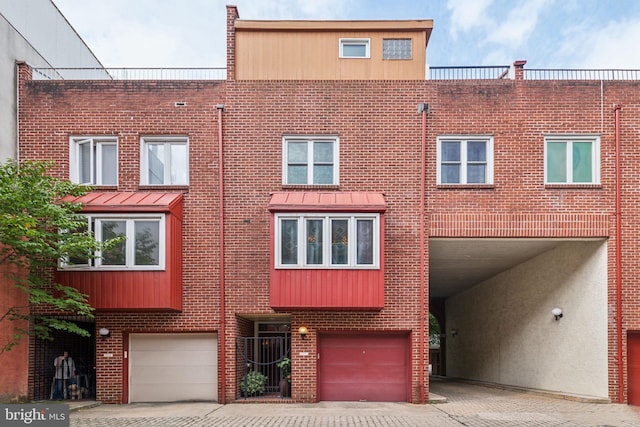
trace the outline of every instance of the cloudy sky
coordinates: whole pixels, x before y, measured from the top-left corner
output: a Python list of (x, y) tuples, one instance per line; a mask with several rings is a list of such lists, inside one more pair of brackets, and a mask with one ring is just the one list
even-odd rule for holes
[(427, 50), (427, 63), (432, 66), (455, 65), (507, 65), (518, 59), (528, 60), (526, 68), (627, 68), (640, 69), (640, 0), (322, 0), (52, 0), (105, 67), (226, 67), (225, 46), (226, 41), (225, 18), (227, 3), (237, 5), (241, 19), (360, 20), (395, 19), (434, 19), (434, 28)]

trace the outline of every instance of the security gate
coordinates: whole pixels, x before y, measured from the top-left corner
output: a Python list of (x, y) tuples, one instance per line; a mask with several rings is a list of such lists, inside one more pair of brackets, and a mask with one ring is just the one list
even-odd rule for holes
[(236, 396), (245, 398), (255, 396), (255, 393), (250, 393), (248, 385), (252, 377), (258, 376), (256, 373), (263, 375), (266, 379), (264, 383), (264, 388), (260, 395), (271, 394), (280, 394), (280, 381), (283, 377), (282, 369), (277, 366), (283, 359), (291, 357), (291, 339), (289, 335), (286, 337), (238, 337), (236, 340), (236, 351), (238, 363), (242, 363), (238, 370), (240, 374), (237, 387)]

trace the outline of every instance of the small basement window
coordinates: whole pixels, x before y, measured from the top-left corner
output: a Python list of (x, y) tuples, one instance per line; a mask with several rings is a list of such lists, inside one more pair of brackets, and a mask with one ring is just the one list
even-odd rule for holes
[(340, 38), (339, 43), (339, 58), (370, 58), (370, 39), (366, 38), (362, 39), (354, 39)]

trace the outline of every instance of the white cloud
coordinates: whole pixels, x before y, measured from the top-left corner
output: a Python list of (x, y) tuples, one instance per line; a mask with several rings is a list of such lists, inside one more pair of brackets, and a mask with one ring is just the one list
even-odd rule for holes
[(487, 36), (486, 41), (513, 48), (520, 46), (527, 42), (537, 25), (539, 16), (543, 11), (551, 2), (550, 0), (528, 0), (521, 5), (510, 10), (506, 18), (493, 30)]
[(476, 28), (492, 27), (493, 22), (488, 16), (487, 11), (494, 0), (448, 0), (447, 5), (447, 9), (451, 10), (450, 33), (454, 41), (457, 37), (458, 32), (466, 32)]
[(577, 68), (617, 68), (640, 69), (640, 55), (637, 54), (640, 43), (640, 19), (626, 19), (619, 21), (610, 21), (600, 28), (583, 26), (572, 28), (561, 47), (561, 54), (572, 57)]

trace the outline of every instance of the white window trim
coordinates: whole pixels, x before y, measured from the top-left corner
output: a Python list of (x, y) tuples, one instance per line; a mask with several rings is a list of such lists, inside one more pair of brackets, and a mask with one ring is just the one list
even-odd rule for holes
[[(126, 220), (126, 265), (102, 265), (100, 251), (96, 252), (96, 258), (91, 260), (88, 264), (69, 264), (63, 261), (60, 262), (59, 269), (70, 270), (82, 270), (121, 271), (148, 270), (157, 271), (165, 269), (166, 255), (166, 239), (165, 214), (86, 214), (89, 229), (95, 221), (95, 229), (91, 230), (95, 235), (96, 240), (102, 242), (101, 229), (98, 225), (101, 221), (107, 221), (112, 220), (119, 221)], [(135, 256), (134, 237), (134, 221), (141, 220), (155, 221), (159, 222), (159, 265), (134, 265)]]
[[(116, 169), (116, 184), (104, 184), (102, 181), (102, 163), (101, 159), (102, 153), (102, 147), (105, 145), (112, 145), (116, 146), (116, 160), (118, 157), (118, 141), (117, 137), (107, 136), (72, 136), (69, 140), (69, 144), (70, 161), (69, 165), (70, 175), (70, 181), (82, 185), (110, 186), (118, 184), (118, 160), (114, 166)], [(92, 147), (96, 145), (96, 152), (99, 158), (94, 160), (94, 149), (90, 150), (90, 158), (91, 176), (95, 178), (96, 182), (80, 182), (80, 153), (79, 146), (85, 143), (89, 143)]]
[[(370, 47), (371, 43), (370, 38), (339, 38), (339, 58), (350, 59), (366, 59), (370, 58)], [(365, 56), (345, 56), (344, 53), (344, 48), (343, 50), (345, 44), (361, 44), (365, 46)]]
[[(493, 185), (494, 175), (494, 139), (492, 135), (444, 135), (437, 137), (437, 184), (440, 185), (464, 186), (469, 185)], [(486, 183), (467, 183), (467, 156), (466, 143), (469, 141), (484, 141), (487, 143), (486, 148), (487, 163), (486, 178)], [(442, 142), (449, 141), (460, 141), (462, 145), (461, 150), (461, 160), (460, 183), (443, 183), (441, 170), (442, 162)]]
[[(381, 249), (380, 238), (380, 215), (375, 213), (280, 213), (275, 215), (274, 252), (275, 268), (282, 269), (380, 269), (380, 253)], [(369, 264), (356, 264), (357, 250), (357, 244), (348, 244), (348, 264), (331, 264), (331, 243), (330, 222), (335, 219), (349, 219), (349, 242), (357, 242), (356, 220), (360, 219), (373, 220), (373, 262)], [(325, 244), (323, 248), (323, 264), (307, 264), (306, 223), (308, 219), (322, 220), (325, 239)], [(298, 264), (281, 264), (281, 223), (282, 219), (291, 220), (297, 220), (298, 226)]]
[[(286, 135), (282, 139), (282, 153), (283, 157), (282, 166), (282, 185), (289, 185), (324, 186), (334, 186), (339, 185), (339, 170), (340, 166), (339, 161), (340, 156), (339, 154), (340, 150), (339, 137), (331, 135), (316, 135), (312, 136)], [(313, 151), (312, 146), (314, 142), (331, 142), (334, 144), (333, 149), (333, 182), (330, 184), (314, 184), (313, 179), (314, 173), (313, 168), (314, 164), (313, 159)], [(307, 184), (290, 184), (287, 182), (288, 176), (288, 143), (293, 141), (307, 142), (308, 147), (307, 154)]]
[[(596, 134), (549, 134), (544, 136), (544, 179), (545, 185), (564, 185), (568, 186), (591, 185), (600, 185), (600, 135)], [(573, 142), (592, 142), (592, 182), (573, 182), (572, 150), (569, 149)], [(549, 142), (567, 142), (567, 178), (566, 182), (548, 182), (547, 158), (548, 154), (547, 149)]]
[[(187, 136), (143, 136), (140, 140), (140, 148), (141, 152), (140, 161), (140, 185), (151, 186), (184, 186), (189, 185), (190, 180), (189, 169), (189, 142)], [(150, 184), (148, 178), (148, 152), (147, 148), (148, 144), (159, 144), (164, 143), (165, 145), (178, 144), (183, 144), (186, 146), (187, 154), (186, 164), (184, 166), (186, 169), (187, 182), (178, 184), (170, 183), (165, 182), (161, 184)], [(171, 164), (173, 160), (169, 156), (169, 161), (165, 162), (164, 167), (164, 174), (165, 180), (171, 176)], [(166, 152), (170, 154), (170, 150)]]

